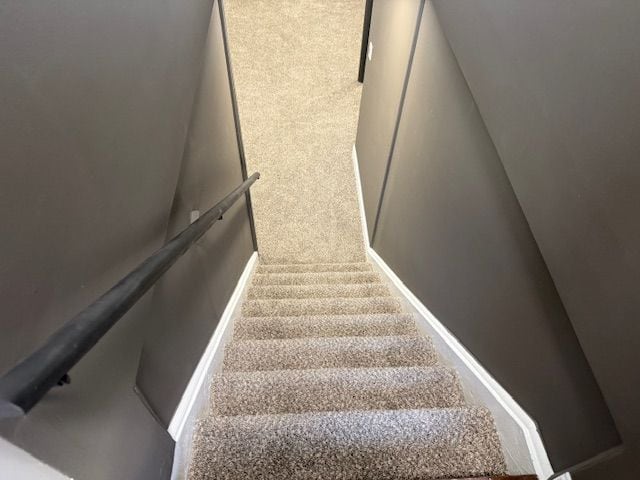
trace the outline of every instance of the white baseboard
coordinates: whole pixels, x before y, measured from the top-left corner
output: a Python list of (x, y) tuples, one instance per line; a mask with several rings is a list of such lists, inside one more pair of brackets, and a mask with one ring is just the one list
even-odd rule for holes
[(354, 143), (352, 150), (352, 155), (353, 165), (356, 183), (356, 188), (357, 192), (359, 209), (362, 229), (363, 239), (365, 247), (365, 250), (370, 248), (370, 244), (369, 240), (367, 220), (365, 214), (363, 196), (362, 189), (357, 152), (355, 144)]
[(222, 341), (229, 326), (234, 312), (238, 306), (258, 258), (258, 253), (254, 252), (248, 261), (213, 334), (184, 392), (168, 428), (168, 432), (174, 440), (178, 441), (182, 435), (188, 418), (189, 418), (198, 397), (210, 373), (213, 361), (223, 343)]

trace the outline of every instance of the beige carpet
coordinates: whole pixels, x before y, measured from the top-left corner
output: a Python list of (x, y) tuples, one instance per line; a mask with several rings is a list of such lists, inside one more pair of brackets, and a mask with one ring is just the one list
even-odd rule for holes
[(357, 82), (359, 54), (365, 0), (225, 0), (227, 26), (243, 136), (249, 172), (259, 171), (262, 178), (251, 188), (261, 263), (359, 262), (364, 260), (363, 242), (359, 217), (351, 152), (355, 137), (361, 87)]
[(467, 404), (457, 372), (442, 364), (430, 338), (420, 335), (413, 316), (404, 312), (403, 306), (365, 259), (351, 156), (360, 92), (356, 79), (364, 0), (226, 0), (228, 28), (249, 170), (263, 174), (252, 190), (260, 258), (224, 356), (222, 372), (212, 379), (210, 403), (197, 425), (188, 479), (193, 480), (339, 480), (380, 480), (458, 478), (504, 473), (505, 467), (499, 439), (489, 410)]
[(209, 406), (198, 423), (188, 478), (192, 480), (237, 480), (260, 479), (285, 480), (407, 480), (475, 477), (504, 473), (505, 467), (498, 436), (489, 410), (467, 404), (457, 372), (442, 364), (430, 338), (419, 333), (413, 316), (403, 312), (402, 306), (369, 263), (335, 264), (316, 265), (261, 265), (256, 269), (239, 317), (235, 319), (233, 337), (226, 346), (222, 372), (213, 378)]

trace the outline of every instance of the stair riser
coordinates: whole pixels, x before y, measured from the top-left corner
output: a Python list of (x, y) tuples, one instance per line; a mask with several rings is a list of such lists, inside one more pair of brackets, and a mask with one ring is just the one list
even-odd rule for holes
[[(505, 468), (500, 451), (499, 441), (489, 414), (484, 410), (470, 408), (435, 410), (403, 410), (388, 412), (347, 412), (297, 415), (274, 415), (227, 417), (215, 417), (204, 425), (196, 435), (198, 446), (194, 453), (195, 470), (191, 471), (190, 479), (259, 479), (324, 480), (328, 479), (357, 480), (367, 479), (394, 480), (401, 478), (440, 478), (484, 476), (504, 473)], [(204, 464), (206, 469), (198, 470)]]
[(411, 366), (431, 366), (437, 362), (437, 356), (429, 339), (417, 337), (351, 337), (347, 338), (301, 340), (252, 341), (234, 342), (227, 345), (224, 363), (224, 371), (246, 371), (333, 368), (388, 367)]
[(464, 397), (457, 375), (450, 370), (442, 367), (424, 368), (401, 368), (334, 370), (315, 370), (238, 373), (219, 376), (212, 385), (212, 412), (216, 415), (251, 415), (293, 413), (317, 411), (382, 410), (456, 407), (464, 405)]
[(315, 285), (293, 286), (251, 286), (248, 291), (248, 299), (285, 299), (326, 298), (359, 298), (389, 296), (390, 294), (389, 288), (383, 284), (357, 284), (353, 285)]
[(349, 272), (372, 271), (373, 269), (371, 265), (367, 263), (352, 263), (348, 264), (309, 264), (259, 265), (256, 269), (256, 273), (298, 273), (321, 272)]
[(267, 300), (249, 300), (244, 303), (242, 309), (242, 315), (248, 317), (287, 316), (326, 315), (386, 314), (401, 313), (402, 307), (399, 301), (391, 297), (373, 297), (365, 299), (343, 299), (337, 298), (322, 300), (313, 299)]
[(371, 272), (352, 272), (348, 273), (310, 273), (288, 274), (255, 274), (252, 280), (252, 285), (306, 285), (329, 284), (351, 284), (374, 283), (381, 283), (381, 278), (377, 273)]
[(234, 325), (234, 340), (261, 339), (281, 339), (319, 337), (383, 336), (408, 335), (417, 335), (418, 331), (414, 319), (409, 315), (391, 316), (393, 315), (346, 316), (283, 317), (249, 317), (237, 319)]

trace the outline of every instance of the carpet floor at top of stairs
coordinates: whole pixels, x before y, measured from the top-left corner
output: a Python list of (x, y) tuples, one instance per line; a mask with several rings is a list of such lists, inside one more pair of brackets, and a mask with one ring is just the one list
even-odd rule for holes
[[(189, 480), (312, 479), (377, 480), (459, 478), (490, 476), (504, 474), (505, 465), (493, 419), (487, 409), (466, 404), (457, 372), (441, 364), (430, 338), (419, 334), (413, 316), (403, 312), (402, 305), (367, 263), (260, 265), (256, 269), (239, 317), (234, 320), (234, 335), (226, 347), (222, 370), (212, 378), (210, 404), (205, 416), (199, 420), (188, 475)], [(282, 281), (305, 278), (319, 281)]]

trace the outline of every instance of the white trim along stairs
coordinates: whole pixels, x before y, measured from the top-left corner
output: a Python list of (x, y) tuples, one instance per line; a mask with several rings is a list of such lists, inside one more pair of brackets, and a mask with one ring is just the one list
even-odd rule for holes
[[(183, 397), (168, 430), (177, 441), (173, 479), (262, 478), (370, 478), (391, 479), (415, 474), (419, 478), (472, 477), (506, 474), (515, 475), (535, 472), (542, 480), (553, 474), (542, 440), (533, 420), (413, 294), (368, 244), (366, 263), (294, 264), (257, 264), (257, 253), (251, 257)], [(354, 146), (354, 160), (365, 243), (367, 236)]]

